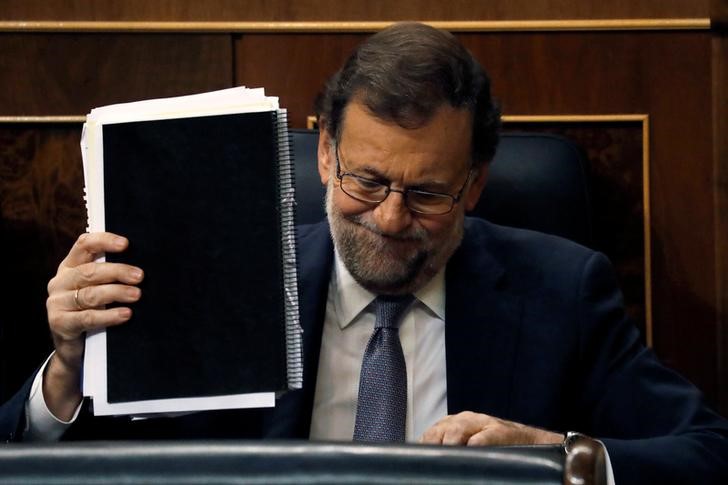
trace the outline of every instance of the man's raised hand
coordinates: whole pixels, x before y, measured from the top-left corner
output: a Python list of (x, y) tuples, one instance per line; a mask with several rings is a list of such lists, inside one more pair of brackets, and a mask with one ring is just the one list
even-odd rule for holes
[(119, 263), (98, 263), (94, 262), (101, 254), (122, 252), (129, 246), (126, 238), (110, 233), (89, 233), (81, 235), (59, 266), (57, 273), (48, 283), (47, 309), (49, 325), (55, 348), (55, 352), (47, 367), (43, 382), (43, 393), (49, 410), (59, 419), (69, 420), (81, 399), (80, 378), (85, 333), (123, 323), (130, 319), (133, 311), (128, 307), (122, 306), (106, 309), (105, 305), (112, 303), (133, 303), (141, 297), (141, 291), (136, 285), (144, 279), (141, 268)]

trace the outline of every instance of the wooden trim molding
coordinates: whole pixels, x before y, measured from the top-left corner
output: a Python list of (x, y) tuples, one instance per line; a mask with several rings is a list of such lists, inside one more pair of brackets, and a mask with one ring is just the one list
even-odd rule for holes
[[(0, 32), (20, 32), (24, 33), (41, 32), (49, 33), (58, 32), (64, 33), (71, 32), (91, 33), (106, 32), (133, 33), (282, 33), (367, 33), (379, 31), (395, 22), (389, 21), (306, 21), (288, 22), (284, 21), (268, 22), (168, 22), (136, 21), (0, 21)], [(707, 18), (668, 18), (664, 19), (598, 19), (576, 20), (513, 20), (491, 21), (449, 21), (423, 20), (423, 22), (453, 32), (527, 32), (550, 31), (594, 31), (707, 30), (711, 28), (711, 20)]]
[(505, 123), (540, 123), (559, 122), (563, 123), (586, 122), (644, 122), (648, 119), (648, 114), (616, 114), (594, 115), (576, 115), (567, 114), (563, 115), (503, 115), (501, 120)]
[(82, 123), (86, 121), (86, 116), (72, 115), (68, 115), (66, 116), (0, 116), (0, 123)]
[(651, 223), (650, 182), (650, 131), (649, 116), (644, 113), (642, 120), (642, 154), (643, 158), (642, 163), (643, 167), (643, 234), (645, 258), (644, 264), (645, 280), (646, 338), (647, 345), (652, 347), (653, 341), (653, 333), (652, 316), (653, 312), (652, 301), (652, 266)]

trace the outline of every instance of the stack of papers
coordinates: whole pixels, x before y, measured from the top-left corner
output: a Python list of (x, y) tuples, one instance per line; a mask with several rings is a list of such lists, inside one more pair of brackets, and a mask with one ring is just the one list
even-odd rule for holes
[[(107, 231), (104, 190), (104, 126), (130, 122), (202, 117), (242, 113), (279, 112), (278, 98), (265, 96), (264, 90), (239, 87), (196, 95), (112, 105), (93, 109), (84, 125), (81, 143), (89, 233)], [(124, 402), (109, 402), (107, 395), (107, 331), (102, 331), (87, 335), (83, 377), (83, 393), (93, 399), (93, 410), (96, 415), (117, 415), (121, 414), (141, 416), (162, 413), (181, 413), (201, 410), (264, 407), (274, 407), (276, 392), (266, 392), (140, 400)], [(297, 299), (295, 311), (285, 313), (295, 313), (295, 327), (299, 329), (297, 318)], [(97, 262), (104, 262), (106, 257), (99, 257)]]

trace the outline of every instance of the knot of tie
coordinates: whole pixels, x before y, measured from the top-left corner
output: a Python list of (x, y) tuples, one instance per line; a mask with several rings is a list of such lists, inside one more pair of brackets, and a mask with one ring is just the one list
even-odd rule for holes
[(398, 328), (401, 322), (401, 317), (414, 299), (413, 295), (409, 295), (393, 296), (378, 296), (375, 301), (376, 321), (375, 328)]

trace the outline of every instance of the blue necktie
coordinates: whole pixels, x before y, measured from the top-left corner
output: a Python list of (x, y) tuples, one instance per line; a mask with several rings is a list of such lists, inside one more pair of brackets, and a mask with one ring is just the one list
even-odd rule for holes
[(367, 345), (362, 363), (359, 388), (356, 419), (353, 437), (354, 441), (387, 442), (403, 442), (405, 438), (405, 431), (407, 400), (407, 376), (405, 360), (399, 337), (399, 326), (402, 315), (413, 300), (413, 295), (394, 297), (381, 295), (375, 300), (376, 314), (375, 329)]

